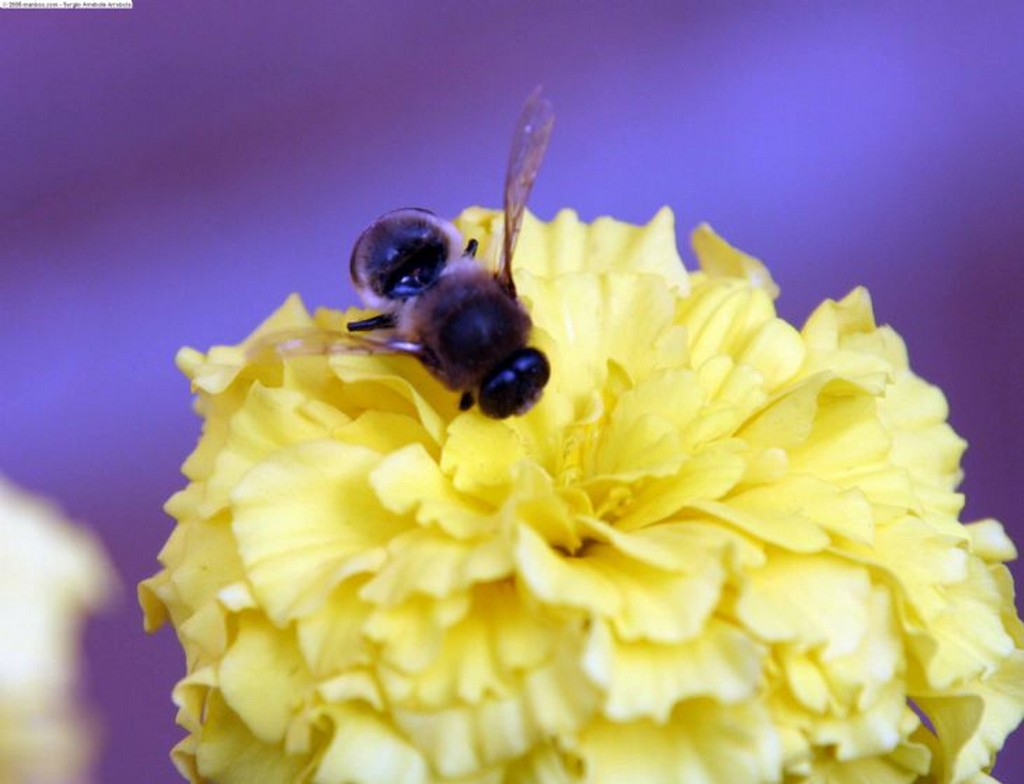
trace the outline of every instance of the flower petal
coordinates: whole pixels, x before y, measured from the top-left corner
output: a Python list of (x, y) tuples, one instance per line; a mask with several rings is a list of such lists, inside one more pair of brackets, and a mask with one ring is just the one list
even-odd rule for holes
[(648, 718), (660, 724), (667, 721), (672, 710), (681, 701), (696, 697), (711, 697), (722, 703), (734, 703), (752, 696), (761, 678), (763, 649), (743, 632), (720, 621), (711, 621), (698, 637), (678, 644), (621, 641), (606, 622), (594, 622), (582, 664), (588, 675), (608, 695), (602, 713), (613, 721), (624, 722)]
[(772, 556), (763, 567), (751, 572), (737, 603), (737, 614), (743, 624), (763, 640), (798, 642), (805, 649), (821, 646), (823, 658), (829, 659), (847, 654), (856, 649), (867, 631), (869, 620), (870, 579), (867, 570), (824, 554), (811, 557), (779, 553)]
[(1003, 744), (1008, 734), (1018, 726), (1024, 701), (1024, 653), (1016, 650), (998, 672), (989, 677), (966, 684), (949, 696), (915, 697), (915, 701), (928, 716), (937, 731), (933, 744), (940, 757), (945, 781), (964, 781), (992, 765), (995, 753)]
[(293, 641), (282, 635), (268, 622), (254, 612), (241, 615), (236, 638), (224, 656), (218, 669), (218, 680), (225, 702), (246, 725), (255, 737), (267, 743), (283, 742), (290, 723), (295, 703), (301, 701), (303, 692), (312, 685), (301, 664), (301, 657)]
[(235, 715), (215, 691), (207, 705), (207, 716), (199, 743), (195, 751), (196, 769), (202, 780), (216, 781), (225, 784), (250, 784), (255, 781), (267, 784), (288, 784), (299, 780), (306, 765), (303, 759), (285, 755), (281, 746), (264, 742), (253, 735), (246, 724)]
[(377, 784), (382, 781), (397, 784), (427, 784), (430, 780), (429, 771), (423, 757), (393, 728), (378, 715), (362, 706), (346, 705), (335, 708), (324, 708), (323, 714), (330, 719), (334, 731), (312, 779), (315, 784), (332, 784), (336, 782), (350, 782), (354, 784)]
[(677, 642), (691, 638), (700, 632), (720, 596), (724, 579), (724, 570), (718, 561), (708, 560), (700, 571), (692, 574), (673, 574), (624, 556), (614, 546), (591, 544), (580, 558), (559, 557), (531, 530), (521, 526), (516, 556), (518, 571), (531, 592), (547, 604), (578, 608), (597, 618), (608, 618), (619, 636), (627, 641), (642, 639), (665, 642)]
[[(663, 284), (684, 295), (688, 288), (687, 277), (676, 248), (675, 223), (671, 209), (663, 208), (645, 226), (635, 226), (609, 218), (599, 218), (591, 224), (583, 224), (573, 210), (561, 210), (549, 224), (542, 224), (528, 210), (525, 214), (514, 261), (516, 277), (523, 271), (536, 276), (552, 278), (570, 273), (616, 273), (627, 272), (655, 274), (663, 279)], [(465, 236), (478, 239), (483, 247), (483, 256), (494, 261), (498, 255), (502, 213), (478, 208), (466, 209), (454, 222)]]
[(385, 545), (397, 533), (409, 527), (405, 521), (388, 513), (380, 504), (368, 478), (381, 458), (371, 450), (327, 440), (304, 443), (281, 450), (250, 470), (238, 484), (232, 496), (234, 516), (232, 527), (238, 541), (239, 552), (257, 597), (273, 621), (279, 624), (317, 609), (340, 582), (352, 575), (374, 570), (386, 560)]
[(686, 701), (674, 711), (668, 722), (661, 724), (645, 721), (622, 724), (606, 721), (596, 722), (588, 727), (581, 738), (580, 750), (589, 778), (596, 781), (686, 782), (690, 784), (731, 784), (748, 781), (780, 781), (780, 743), (767, 713), (754, 702), (727, 706), (708, 699)]
[[(548, 396), (565, 397), (573, 404), (577, 417), (584, 412), (594, 390), (601, 388), (607, 375), (609, 359), (625, 370), (632, 380), (644, 378), (658, 364), (655, 352), (637, 351), (637, 345), (654, 345), (671, 324), (676, 304), (673, 295), (659, 276), (610, 273), (601, 276), (581, 273), (562, 277), (554, 282), (524, 274), (517, 278), (517, 286), (531, 307), (537, 341), (548, 354), (553, 373), (540, 405), (547, 405)], [(632, 322), (630, 330), (622, 330), (620, 324)], [(636, 312), (644, 312), (644, 318), (638, 322), (635, 317)]]
[(441, 534), (422, 529), (412, 531), (394, 538), (389, 547), (389, 553), (376, 574), (361, 591), (362, 597), (378, 605), (392, 606), (401, 603), (414, 594), (424, 594), (438, 598), (458, 594), (476, 583), (498, 580), (511, 574), (513, 566), (511, 554), (506, 543), (499, 539), (489, 538), (474, 542), (459, 542)]
[(718, 235), (714, 231), (708, 224), (702, 224), (691, 233), (691, 241), (702, 271), (712, 277), (746, 278), (752, 285), (762, 288), (774, 299), (778, 296), (779, 290), (767, 269), (760, 261), (734, 248)]

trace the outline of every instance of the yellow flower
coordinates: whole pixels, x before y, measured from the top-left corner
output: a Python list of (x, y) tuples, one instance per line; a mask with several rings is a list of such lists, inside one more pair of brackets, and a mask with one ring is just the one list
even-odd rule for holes
[[(1015, 614), (1007, 562), (1016, 552), (996, 521), (961, 524), (956, 486), (963, 443), (948, 426), (943, 394), (911, 373), (900, 337), (874, 321), (866, 291), (822, 304), (799, 331), (777, 317), (767, 270), (702, 226), (692, 235), (700, 272), (686, 273), (675, 248), (673, 218), (666, 209), (643, 228), (603, 218), (587, 226), (567, 211), (547, 225), (527, 216), (517, 253), (516, 282), (535, 324), (533, 342), (551, 359), (552, 377), (540, 403), (525, 416), (500, 421), (458, 410), (458, 399), (408, 356), (305, 356), (253, 363), (247, 349), (276, 330), (318, 326), (335, 330), (366, 312), (306, 311), (295, 296), (240, 345), (179, 352), (178, 364), (192, 382), (205, 432), (184, 468), (190, 484), (166, 506), (178, 523), (160, 557), (164, 568), (139, 589), (150, 630), (170, 619), (185, 650), (189, 672), (173, 692), (187, 737), (173, 753), (180, 771), (196, 782), (436, 782), (979, 782), (1024, 712), (1024, 630)], [(471, 208), (456, 223), (493, 255), (500, 214)]]
[(111, 570), (101, 548), (85, 532), (66, 523), (58, 511), (41, 500), (25, 494), (0, 476), (0, 616), (4, 639), (0, 649), (0, 783), (32, 782), (36, 784), (65, 784), (87, 774), (94, 738), (75, 692), (78, 664), (80, 627), (87, 612), (98, 608), (108, 597), (114, 585)]

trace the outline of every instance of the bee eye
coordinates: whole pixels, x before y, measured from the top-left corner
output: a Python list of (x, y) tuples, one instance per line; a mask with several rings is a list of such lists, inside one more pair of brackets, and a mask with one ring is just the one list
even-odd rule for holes
[(533, 348), (524, 348), (514, 354), (505, 362), (497, 368), (484, 380), (479, 392), (479, 405), (482, 412), (487, 416), (500, 419), (522, 414), (529, 410), (539, 398), (550, 377), (550, 366), (544, 354)]
[(454, 227), (427, 210), (417, 209), (402, 209), (385, 214), (364, 231), (354, 246), (351, 259), (351, 270), (353, 281), (358, 288), (383, 308), (384, 302), (405, 299), (416, 296), (435, 283), (450, 258), (457, 258), (461, 240)]

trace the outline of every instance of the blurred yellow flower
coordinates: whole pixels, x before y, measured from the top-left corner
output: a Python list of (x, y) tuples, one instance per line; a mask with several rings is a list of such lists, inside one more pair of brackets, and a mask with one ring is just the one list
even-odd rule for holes
[[(180, 351), (178, 365), (192, 381), (205, 432), (183, 470), (191, 482), (166, 505), (178, 522), (160, 558), (165, 568), (139, 588), (149, 629), (172, 622), (187, 656), (188, 673), (173, 693), (187, 737), (172, 755), (182, 773), (195, 781), (240, 782), (799, 782), (979, 782), (1024, 712), (1024, 630), (1015, 614), (1007, 562), (1016, 552), (997, 521), (960, 524), (959, 460), (964, 444), (947, 425), (944, 396), (911, 372), (900, 337), (875, 323), (866, 291), (823, 303), (799, 331), (774, 313), (775, 285), (762, 265), (702, 226), (692, 236), (700, 272), (686, 273), (675, 247), (673, 217), (666, 209), (643, 228), (603, 218), (587, 226), (567, 211), (547, 225), (527, 216), (516, 258), (517, 287), (535, 322), (533, 342), (551, 358), (552, 378), (540, 403), (527, 416), (498, 421), (458, 409), (458, 400), (410, 357), (303, 356), (253, 363), (246, 349), (273, 331), (316, 325), (337, 330), (364, 311), (307, 313), (295, 296), (239, 346)], [(491, 246), (500, 214), (471, 208), (456, 222), (464, 235)]]
[(0, 475), (0, 625), (3, 629), (3, 643), (0, 647), (0, 784), (65, 784), (86, 780), (95, 738), (76, 692), (81, 625), (87, 612), (98, 608), (109, 596), (114, 584), (111, 568), (99, 545), (83, 530), (71, 526), (50, 504), (22, 492)]

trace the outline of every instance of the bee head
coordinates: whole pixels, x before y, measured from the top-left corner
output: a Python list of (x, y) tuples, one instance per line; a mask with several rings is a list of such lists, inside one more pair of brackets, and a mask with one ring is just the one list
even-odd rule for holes
[(500, 419), (525, 413), (537, 402), (550, 376), (550, 366), (545, 355), (537, 349), (527, 347), (516, 352), (491, 372), (484, 380), (479, 390), (478, 401), (481, 411), (487, 416)]

